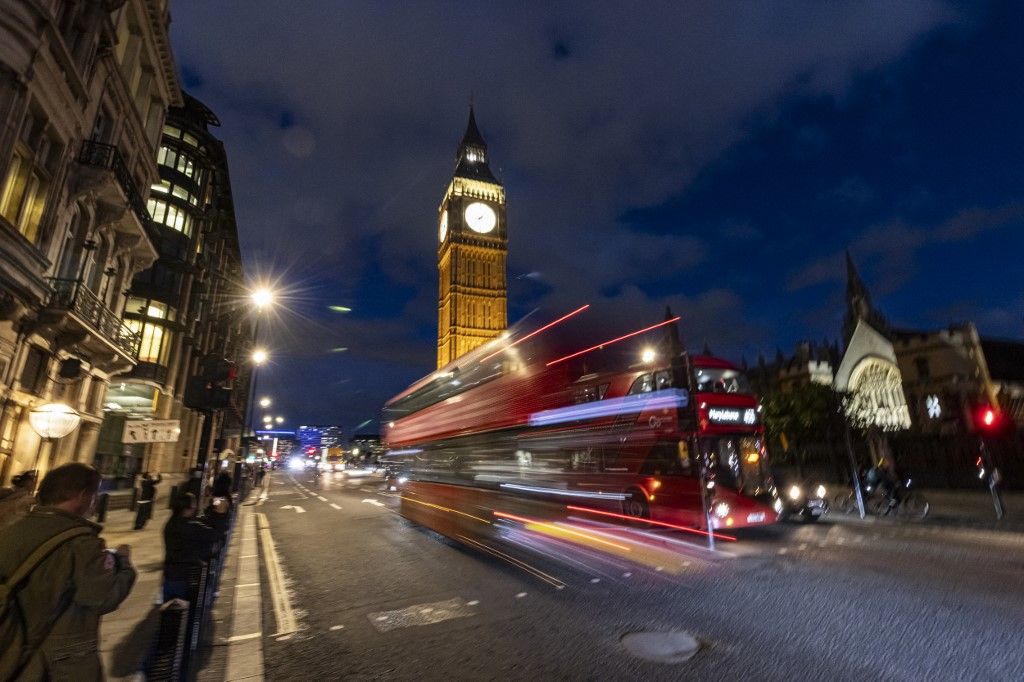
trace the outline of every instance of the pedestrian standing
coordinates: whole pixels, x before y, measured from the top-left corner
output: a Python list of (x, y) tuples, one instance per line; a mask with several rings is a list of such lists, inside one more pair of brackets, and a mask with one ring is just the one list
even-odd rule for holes
[[(130, 561), (130, 547), (121, 544), (116, 551), (107, 550), (99, 535), (102, 527), (87, 520), (95, 508), (101, 476), (95, 469), (82, 463), (70, 463), (51, 470), (43, 480), (38, 493), (38, 504), (22, 519), (0, 531), (0, 580), (11, 590), (0, 619), (0, 680), (103, 680), (103, 673), (98, 651), (100, 617), (116, 609), (128, 595), (137, 575)], [(14, 584), (8, 583), (23, 571), (28, 573)]]
[(156, 494), (156, 486), (162, 481), (162, 477), (158, 473), (155, 478), (147, 471), (143, 476), (140, 487), (140, 491), (137, 502), (137, 513), (134, 528), (136, 530), (142, 530), (152, 515), (152, 510)]
[(34, 491), (37, 477), (37, 472), (32, 469), (12, 478), (12, 487), (0, 489), (0, 529), (12, 524), (24, 517), (35, 503)]
[(195, 495), (189, 491), (176, 496), (172, 503), (172, 516), (164, 526), (165, 557), (164, 568), (163, 601), (176, 598), (192, 601), (190, 585), (201, 569), (202, 564), (210, 561), (216, 554), (222, 536), (218, 531), (196, 518), (198, 504)]
[(261, 466), (257, 469), (256, 478), (256, 483), (257, 487), (261, 487), (266, 473), (266, 471), (263, 465), (259, 465)]

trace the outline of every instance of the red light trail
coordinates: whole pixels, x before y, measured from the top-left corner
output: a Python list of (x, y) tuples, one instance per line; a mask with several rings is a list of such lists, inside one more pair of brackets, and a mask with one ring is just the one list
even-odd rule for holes
[(585, 304), (579, 308), (547, 324), (525, 336), (502, 348), (482, 358), (479, 362), (482, 363), (497, 355), (538, 334), (583, 311), (590, 307), (590, 304)]
[[(567, 505), (567, 509), (577, 511), (606, 516), (625, 520), (650, 524), (705, 536), (710, 534), (706, 531), (649, 519), (640, 519), (631, 516), (605, 511), (571, 505)], [(735, 542), (737, 538), (730, 536), (724, 535), (717, 533), (710, 533), (715, 538)]]
[(666, 325), (677, 321), (681, 318), (677, 316), (673, 318), (607, 341), (547, 363), (545, 365), (549, 367), (553, 365), (603, 347)]

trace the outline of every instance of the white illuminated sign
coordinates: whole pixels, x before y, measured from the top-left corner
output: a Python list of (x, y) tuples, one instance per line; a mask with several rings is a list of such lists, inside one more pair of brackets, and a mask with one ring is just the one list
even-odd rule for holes
[(942, 411), (940, 399), (937, 395), (930, 395), (926, 397), (926, 407), (929, 418), (934, 419), (941, 417), (941, 413)]
[(122, 438), (122, 443), (178, 442), (181, 429), (179, 420), (130, 420), (125, 422)]

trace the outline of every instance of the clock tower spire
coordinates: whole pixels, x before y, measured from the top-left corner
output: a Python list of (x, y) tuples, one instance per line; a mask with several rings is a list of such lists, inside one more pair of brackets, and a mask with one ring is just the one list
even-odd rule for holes
[(505, 189), (490, 169), (487, 146), (477, 124), (472, 104), (466, 130), (456, 152), (455, 170), (441, 201), (438, 212), (438, 267), (439, 271), (438, 330), (438, 368), (442, 367), (500, 334), (507, 327), (507, 286), (506, 273), (507, 239)]

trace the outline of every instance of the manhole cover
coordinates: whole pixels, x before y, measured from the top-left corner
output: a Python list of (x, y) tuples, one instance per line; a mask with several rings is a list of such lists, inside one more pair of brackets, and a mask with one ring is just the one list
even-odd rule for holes
[(676, 631), (674, 632), (637, 632), (624, 635), (621, 639), (623, 645), (631, 654), (646, 660), (663, 663), (679, 663), (687, 661), (695, 655), (700, 647), (700, 643), (697, 639), (685, 632)]

